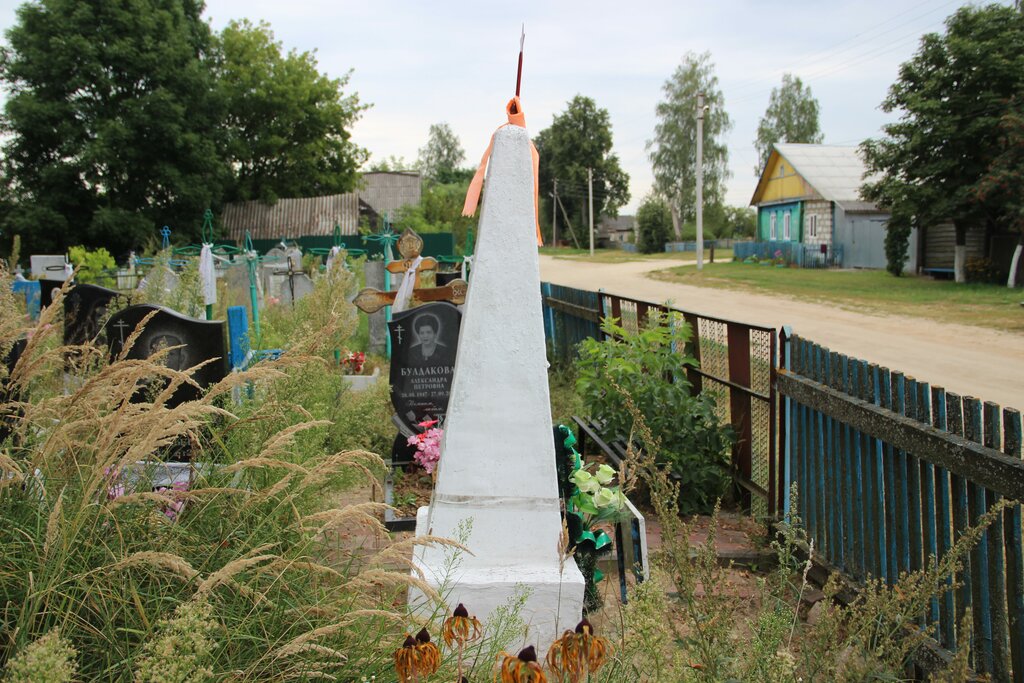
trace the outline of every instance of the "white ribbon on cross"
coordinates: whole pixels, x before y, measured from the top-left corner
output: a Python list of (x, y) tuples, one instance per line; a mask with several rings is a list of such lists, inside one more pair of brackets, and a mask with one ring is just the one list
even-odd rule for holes
[(417, 270), (423, 260), (422, 256), (417, 256), (412, 262), (406, 272), (396, 295), (395, 301), (392, 308), (392, 313), (398, 313), (409, 308), (417, 277)]
[(326, 262), (326, 271), (330, 273), (335, 261), (339, 256), (342, 250), (340, 246), (333, 246), (331, 249)]
[(205, 305), (212, 305), (216, 303), (217, 299), (215, 265), (212, 250), (213, 245), (208, 243), (203, 243), (200, 254), (199, 261), (199, 272)]

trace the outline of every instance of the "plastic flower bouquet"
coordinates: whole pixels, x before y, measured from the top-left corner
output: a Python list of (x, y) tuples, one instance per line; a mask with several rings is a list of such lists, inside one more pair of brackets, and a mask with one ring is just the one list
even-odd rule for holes
[(361, 352), (349, 352), (340, 358), (340, 363), (345, 374), (354, 375), (358, 375), (362, 373), (365, 361), (365, 353)]
[(413, 458), (428, 474), (432, 474), (440, 458), (440, 446), (443, 435), (443, 429), (435, 427), (437, 420), (423, 422), (418, 424), (425, 432), (408, 437), (407, 445), (414, 446), (418, 449)]

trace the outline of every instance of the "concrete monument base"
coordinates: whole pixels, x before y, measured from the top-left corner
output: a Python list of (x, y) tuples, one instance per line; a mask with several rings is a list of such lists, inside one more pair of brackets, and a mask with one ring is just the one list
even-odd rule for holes
[[(565, 631), (574, 629), (582, 615), (585, 581), (575, 562), (570, 557), (560, 566), (551, 562), (492, 564), (478, 564), (473, 556), (463, 555), (449, 576), (440, 575), (446, 564), (444, 555), (452, 556), (458, 550), (449, 548), (418, 548), (412, 560), (423, 573), (427, 583), (441, 592), (446, 603), (452, 608), (461, 603), (486, 626), (498, 608), (510, 606), (522, 597), (528, 597), (519, 615), (526, 628), (522, 641), (509, 644), (510, 651), (515, 652), (527, 645), (535, 645), (539, 656), (543, 657), (551, 643)], [(463, 519), (472, 519), (472, 532), (466, 544), (472, 552), (474, 546), (473, 537), (479, 535), (478, 528), (493, 529), (491, 517), (499, 514), (507, 523), (509, 519), (508, 509), (477, 510), (468, 513)], [(417, 510), (416, 537), (429, 534), (430, 509), (425, 506)], [(429, 601), (418, 589), (412, 588), (409, 595), (409, 606), (426, 606)], [(521, 529), (529, 527), (529, 513), (516, 515), (515, 526)], [(552, 547), (557, 553), (557, 543)], [(457, 521), (451, 528), (459, 526)]]

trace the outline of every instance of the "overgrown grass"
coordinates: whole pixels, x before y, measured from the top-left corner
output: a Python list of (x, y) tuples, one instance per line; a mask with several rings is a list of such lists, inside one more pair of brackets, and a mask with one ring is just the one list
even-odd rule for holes
[[(810, 560), (801, 560), (801, 552), (815, 553), (797, 515), (797, 489), (791, 490), (792, 510), (779, 526), (779, 539), (771, 544), (779, 557), (778, 567), (761, 579), (757, 610), (743, 623), (744, 601), (733, 593), (716, 555), (717, 510), (704, 543), (691, 547), (691, 525), (675, 514), (680, 487), (650, 453), (629, 452), (620, 476), (626, 482), (630, 471), (650, 490), (651, 501), (661, 525), (662, 547), (651, 564), (655, 575), (671, 583), (675, 595), (665, 596), (654, 581), (637, 586), (620, 614), (617, 627), (609, 635), (616, 644), (615, 653), (603, 670), (588, 680), (598, 683), (758, 681), (789, 683), (820, 681), (901, 681), (918, 647), (926, 641), (933, 627), (928, 618), (930, 600), (955, 587), (946, 580), (962, 569), (963, 562), (990, 522), (1002, 514), (1003, 502), (981, 518), (979, 526), (966, 530), (943, 558), (930, 557), (923, 570), (902, 574), (895, 587), (878, 580), (869, 580), (853, 603), (846, 607), (835, 601), (841, 585), (835, 574), (824, 588), (821, 616), (812, 625), (804, 620), (801, 601), (807, 588)], [(636, 419), (636, 430), (658, 451), (657, 440), (651, 435), (643, 413), (627, 392), (621, 397)], [(967, 650), (966, 645), (936, 680), (965, 680)], [(961, 642), (970, 643), (970, 619), (966, 619)]]
[(779, 295), (799, 300), (830, 304), (861, 312), (920, 317), (940, 321), (985, 327), (1013, 332), (1024, 332), (1024, 292), (992, 284), (962, 284), (920, 276), (907, 275), (896, 278), (882, 270), (829, 270), (784, 268), (732, 262), (707, 265), (702, 272), (686, 267), (672, 268), (652, 274), (656, 279), (694, 286), (731, 289), (754, 293)]
[[(0, 353), (9, 350), (16, 339), (27, 336), (28, 344), (13, 372), (5, 377), (4, 438), (0, 446), (0, 670), (14, 676), (56, 656), (72, 657), (77, 680), (154, 681), (358, 679), (364, 675), (390, 676), (392, 653), (411, 620), (404, 607), (404, 589), (411, 584), (438, 598), (401, 564), (417, 540), (398, 541), (380, 554), (337, 545), (337, 531), (383, 534), (379, 504), (365, 503), (339, 508), (332, 503), (343, 490), (379, 475), (384, 463), (365, 448), (384, 445), (386, 397), (380, 392), (348, 396), (339, 375), (329, 370), (333, 344), (352, 333), (356, 316), (346, 298), (351, 276), (340, 273), (320, 279), (300, 320), (295, 321), (288, 352), (279, 360), (227, 377), (198, 400), (175, 406), (166, 401), (191, 374), (164, 367), (161, 354), (144, 361), (119, 359), (107, 365), (103, 348), (79, 348), (78, 379), (62, 387), (67, 349), (59, 346), (61, 302), (47, 308), (36, 325), (29, 325), (14, 304), (7, 275), (0, 272)], [(153, 490), (162, 462), (171, 449), (190, 452), (193, 468), (187, 489)], [(154, 385), (150, 402), (132, 402), (141, 381)], [(230, 397), (235, 389), (253, 397), (238, 405)]]

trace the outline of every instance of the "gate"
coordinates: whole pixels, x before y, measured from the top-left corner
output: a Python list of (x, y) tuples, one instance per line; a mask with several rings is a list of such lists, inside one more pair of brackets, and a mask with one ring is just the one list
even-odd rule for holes
[(732, 475), (742, 491), (742, 503), (757, 515), (775, 515), (782, 505), (781, 474), (776, 456), (776, 412), (775, 379), (777, 334), (774, 329), (702, 315), (679, 309), (602, 292), (592, 292), (542, 283), (545, 329), (557, 357), (565, 361), (574, 356), (576, 345), (586, 337), (601, 338), (599, 321), (607, 316), (618, 319), (622, 327), (634, 332), (644, 325), (651, 310), (680, 312), (694, 332), (687, 352), (699, 361), (698, 368), (688, 368), (688, 377), (696, 393), (707, 392), (716, 400), (720, 418), (732, 424), (737, 436), (732, 455)]

